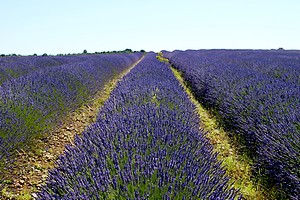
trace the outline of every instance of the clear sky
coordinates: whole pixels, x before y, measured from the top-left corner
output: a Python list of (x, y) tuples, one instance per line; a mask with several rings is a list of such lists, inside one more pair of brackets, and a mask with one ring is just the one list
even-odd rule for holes
[(101, 51), (122, 50), (128, 48), (135, 50), (157, 51), (161, 50), (190, 49), (269, 49), (281, 47), (285, 49), (300, 49), (300, 0), (173, 0), (62, 0), (0, 0), (0, 54), (9, 54), (13, 53), (25, 55), (39, 54), (80, 53), (85, 49), (89, 52)]

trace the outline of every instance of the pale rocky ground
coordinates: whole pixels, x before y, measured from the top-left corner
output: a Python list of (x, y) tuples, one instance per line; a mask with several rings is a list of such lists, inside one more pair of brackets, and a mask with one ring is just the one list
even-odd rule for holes
[(76, 134), (80, 135), (91, 123), (95, 122), (98, 113), (105, 101), (109, 98), (110, 94), (120, 79), (124, 76), (135, 66), (141, 61), (140, 59), (137, 63), (114, 79), (107, 83), (102, 90), (95, 94), (94, 98), (75, 111), (71, 113), (63, 120), (62, 125), (50, 131), (49, 136), (41, 140), (40, 139), (33, 142), (33, 147), (28, 151), (19, 150), (16, 160), (15, 167), (7, 171), (5, 180), (6, 180), (5, 188), (0, 195), (1, 199), (35, 199), (37, 190), (38, 192), (47, 179), (48, 170), (53, 168), (59, 155), (63, 154), (66, 145), (72, 145)]

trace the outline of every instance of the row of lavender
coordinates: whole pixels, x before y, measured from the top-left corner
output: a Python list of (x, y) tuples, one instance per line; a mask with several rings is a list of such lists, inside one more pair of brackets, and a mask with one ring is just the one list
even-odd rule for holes
[(22, 56), (24, 57), (18, 56), (4, 57), (0, 58), (0, 85), (4, 82), (8, 80), (17, 78), (31, 73), (35, 71), (42, 70), (49, 67), (58, 66), (86, 61), (87, 60), (89, 56), (81, 55), (83, 56), (49, 56), (45, 57), (37, 56)]
[(140, 64), (135, 67), (117, 86), (98, 115), (97, 122), (91, 125), (84, 133), (82, 137), (76, 137), (75, 146), (67, 148), (65, 154), (61, 156), (58, 162), (58, 167), (50, 172), (46, 185), (38, 195), (40, 199), (183, 199), (235, 199), (237, 194), (228, 183), (228, 178), (224, 176), (224, 172), (212, 151), (211, 147), (203, 136), (203, 132), (199, 130), (199, 120), (194, 111), (194, 107), (167, 65), (159, 62), (154, 53), (149, 53)]
[[(47, 57), (44, 66), (38, 66), (39, 70), (35, 70), (31, 73), (29, 72), (25, 75), (15, 79), (10, 79), (2, 83), (0, 87), (0, 173), (13, 159), (13, 157), (9, 157), (15, 150), (23, 147), (29, 142), (31, 138), (43, 134), (45, 130), (51, 127), (57, 123), (63, 115), (75, 109), (92, 96), (97, 91), (101, 90), (105, 83), (111, 79), (117, 74), (133, 65), (142, 55), (140, 52), (136, 54), (85, 56), (85, 61), (80, 62), (83, 58), (70, 58), (71, 60), (63, 63), (72, 63), (58, 66), (49, 65), (52, 67), (46, 67), (48, 59)], [(25, 61), (30, 58), (24, 57)], [(78, 59), (78, 62), (73, 61)]]
[(190, 85), (197, 98), (204, 104), (217, 110), (227, 127), (232, 128), (242, 139), (243, 137), (241, 146), (245, 145), (247, 149), (252, 155), (255, 161), (255, 170), (261, 175), (267, 177), (269, 186), (277, 186), (292, 198), (299, 199), (300, 189), (300, 89), (299, 81), (300, 76), (300, 52), (294, 51), (258, 51), (234, 50), (230, 51), (222, 50), (200, 50), (198, 51), (184, 51), (164, 52), (164, 54), (177, 69), (183, 72), (184, 78)]

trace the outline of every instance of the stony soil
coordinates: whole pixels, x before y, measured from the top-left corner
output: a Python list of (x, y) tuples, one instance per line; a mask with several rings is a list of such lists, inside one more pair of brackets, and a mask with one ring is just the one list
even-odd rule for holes
[(136, 65), (143, 59), (141, 59), (130, 68), (108, 83), (105, 86), (102, 90), (95, 94), (94, 98), (75, 111), (71, 113), (65, 118), (60, 126), (55, 128), (49, 132), (48, 137), (33, 141), (31, 149), (26, 151), (20, 150), (17, 155), (14, 167), (5, 173), (5, 188), (0, 195), (0, 199), (35, 199), (37, 192), (45, 182), (47, 178), (48, 170), (55, 167), (55, 162), (59, 155), (63, 153), (66, 145), (72, 145), (76, 134), (80, 135), (86, 128), (90, 124), (96, 120), (97, 114), (105, 102), (109, 97), (111, 92), (119, 80), (124, 76)]

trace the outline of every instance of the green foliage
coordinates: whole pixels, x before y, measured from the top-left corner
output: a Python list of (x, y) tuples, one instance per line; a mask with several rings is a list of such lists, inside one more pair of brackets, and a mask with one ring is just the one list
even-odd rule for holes
[(118, 50), (109, 51), (95, 52), (95, 54), (116, 54), (121, 53), (119, 54), (128, 53), (132, 53), (141, 52), (146, 53), (145, 50), (135, 51), (134, 51), (131, 49), (128, 48), (124, 50), (120, 50), (116, 51)]
[[(218, 159), (222, 161), (222, 164), (228, 175), (229, 176), (234, 179), (234, 188), (239, 189), (245, 199), (260, 199), (260, 197), (265, 191), (259, 187), (252, 178), (251, 170), (252, 160), (248, 156), (243, 154), (239, 154), (238, 148), (237, 143), (238, 145), (237, 139), (230, 137), (229, 133), (225, 132), (221, 124), (220, 117), (213, 111), (206, 108), (195, 99), (189, 86), (183, 79), (182, 74), (174, 68), (171, 68), (175, 76), (183, 86), (185, 90), (190, 97), (192, 102), (196, 105), (196, 110), (200, 117), (202, 127), (207, 133), (206, 137), (213, 143), (214, 151), (218, 153)], [(167, 61), (160, 52), (157, 57), (160, 61), (165, 62)]]
[(157, 56), (155, 57), (160, 61), (165, 63), (169, 63), (169, 60), (165, 58), (164, 57), (162, 53), (163, 52), (159, 52)]
[(130, 49), (125, 49), (124, 52), (127, 53), (131, 53), (134, 52)]

